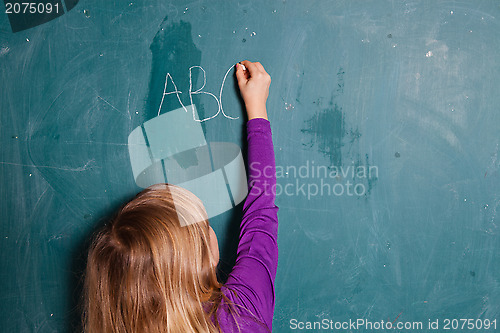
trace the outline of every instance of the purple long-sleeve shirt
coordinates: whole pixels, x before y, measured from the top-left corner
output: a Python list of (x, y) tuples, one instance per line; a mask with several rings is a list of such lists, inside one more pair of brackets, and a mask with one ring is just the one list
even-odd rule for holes
[[(243, 207), (243, 214), (236, 263), (225, 284), (222, 288), (223, 293), (236, 305), (236, 309), (240, 315), (236, 320), (240, 326), (241, 332), (271, 332), (275, 301), (274, 283), (277, 269), (278, 255), (277, 239), (278, 223), (277, 213), (279, 208), (275, 205), (276, 169), (270, 122), (260, 117), (247, 121), (248, 161), (248, 188), (249, 192)], [(218, 312), (218, 318), (223, 332), (238, 332), (232, 316), (222, 308)]]

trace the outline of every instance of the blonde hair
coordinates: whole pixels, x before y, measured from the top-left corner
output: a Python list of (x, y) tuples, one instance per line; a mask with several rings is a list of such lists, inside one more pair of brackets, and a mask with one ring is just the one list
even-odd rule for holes
[[(200, 199), (190, 192), (180, 187), (168, 184), (161, 184), (146, 188), (120, 210), (115, 218), (97, 234), (91, 246), (88, 256), (84, 286), (84, 310), (83, 323), (85, 332), (142, 332), (221, 332), (216, 313), (223, 299), (230, 305), (229, 299), (221, 292), (221, 285), (216, 278), (216, 264), (210, 250), (209, 223), (205, 209)], [(228, 305), (228, 310), (233, 314), (232, 307)]]

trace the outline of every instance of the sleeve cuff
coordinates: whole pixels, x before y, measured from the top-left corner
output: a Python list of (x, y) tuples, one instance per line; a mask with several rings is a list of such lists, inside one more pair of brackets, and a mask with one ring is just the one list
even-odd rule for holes
[(247, 123), (247, 129), (249, 132), (252, 131), (269, 131), (269, 133), (271, 129), (269, 120), (262, 118), (256, 118), (249, 120)]

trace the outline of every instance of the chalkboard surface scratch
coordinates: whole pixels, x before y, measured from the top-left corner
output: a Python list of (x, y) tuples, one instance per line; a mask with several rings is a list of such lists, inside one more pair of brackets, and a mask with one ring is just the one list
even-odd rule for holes
[(484, 175), (485, 179), (487, 175), (491, 176), (492, 175), (496, 172), (497, 172), (500, 167), (500, 160), (498, 160), (499, 146), (499, 145), (497, 142), (495, 152), (493, 153), (491, 157), (491, 161)]
[(65, 144), (72, 145), (70, 144), (79, 145), (93, 145), (98, 144), (102, 145), (115, 146), (127, 146), (127, 147), (132, 145), (142, 146), (141, 144), (127, 143), (108, 142), (94, 141), (91, 140), (87, 141), (64, 141)]
[(46, 166), (42, 165), (38, 165), (32, 164), (33, 165), (16, 163), (6, 162), (0, 162), (0, 164), (7, 165), (19, 166), (26, 167), (43, 168), (60, 170), (69, 171), (79, 172), (84, 171), (95, 168), (93, 165), (96, 161), (92, 159), (84, 165), (85, 166), (75, 168), (67, 167)]
[(0, 48), (0, 56), (2, 56), (6, 54), (10, 51), (9, 47), (5, 46), (2, 46), (1, 50)]
[(110, 106), (119, 113), (123, 116), (130, 120), (131, 120), (131, 116), (129, 111), (128, 113), (128, 118), (126, 114), (118, 109), (106, 100), (100, 96), (98, 94), (97, 97), (98, 98), (100, 99)]
[(418, 122), (422, 129), (430, 130), (438, 135), (443, 139), (448, 142), (449, 145), (462, 151), (460, 143), (458, 138), (452, 129), (448, 128), (449, 124), (442, 124), (436, 117), (432, 117), (426, 116), (421, 113), (417, 114), (414, 110), (408, 110), (408, 114), (414, 117), (416, 122)]

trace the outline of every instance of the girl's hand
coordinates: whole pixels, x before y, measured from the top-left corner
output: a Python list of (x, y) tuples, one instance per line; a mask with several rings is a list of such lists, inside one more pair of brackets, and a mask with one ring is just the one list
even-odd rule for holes
[[(246, 60), (236, 64), (236, 75), (241, 95), (244, 101), (248, 116), (248, 120), (256, 118), (263, 118), (267, 120), (266, 102), (269, 94), (269, 87), (271, 82), (271, 78), (262, 65), (258, 62), (253, 63)], [(245, 71), (242, 65), (246, 67)]]

